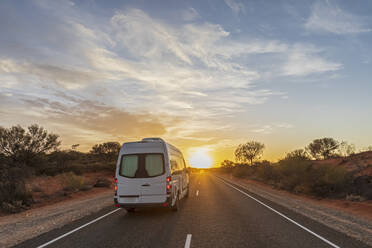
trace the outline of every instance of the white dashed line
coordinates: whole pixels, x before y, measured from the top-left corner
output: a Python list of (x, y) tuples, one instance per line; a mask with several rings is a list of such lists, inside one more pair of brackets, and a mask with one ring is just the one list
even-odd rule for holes
[(187, 234), (185, 245), (185, 246), (183, 247), (188, 248), (190, 247), (192, 235), (191, 234)]
[(108, 213), (93, 220), (83, 225), (68, 232), (52, 240), (37, 247), (38, 248), (42, 248), (47, 246), (57, 241), (58, 240), (63, 238), (83, 228), (100, 220), (103, 218), (116, 212), (121, 209), (119, 208)]

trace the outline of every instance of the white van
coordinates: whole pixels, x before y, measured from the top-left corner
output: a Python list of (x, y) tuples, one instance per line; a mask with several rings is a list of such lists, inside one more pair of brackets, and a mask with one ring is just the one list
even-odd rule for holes
[(157, 206), (168, 207), (175, 211), (178, 210), (180, 200), (184, 197), (187, 197), (189, 193), (189, 176), (183, 156), (179, 149), (167, 143), (160, 138), (145, 138), (141, 141), (124, 143), (120, 150), (116, 168), (115, 181), (115, 190), (114, 201), (117, 207), (122, 207), (131, 212), (140, 207), (150, 207)]

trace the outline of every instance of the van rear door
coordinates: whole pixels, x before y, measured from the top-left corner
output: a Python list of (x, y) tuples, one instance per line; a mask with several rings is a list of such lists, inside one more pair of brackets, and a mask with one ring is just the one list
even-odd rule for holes
[(164, 202), (166, 197), (166, 177), (165, 172), (164, 155), (160, 153), (143, 153), (139, 154), (126, 154), (122, 156), (121, 161), (118, 180), (118, 191), (119, 199), (123, 200), (127, 203), (147, 203)]
[(138, 169), (139, 163), (139, 159), (138, 155), (134, 154), (129, 154), (127, 155), (123, 155), (121, 159), (119, 171), (118, 184), (118, 191), (119, 201), (123, 203), (140, 203), (141, 185), (141, 181), (135, 178), (136, 172)]
[(144, 178), (144, 183), (141, 188), (141, 198), (142, 202), (151, 203), (156, 202), (160, 202), (164, 201), (164, 197), (166, 194), (166, 178), (165, 173), (164, 158), (163, 154), (145, 154), (143, 158), (144, 171), (146, 172), (146, 178)]

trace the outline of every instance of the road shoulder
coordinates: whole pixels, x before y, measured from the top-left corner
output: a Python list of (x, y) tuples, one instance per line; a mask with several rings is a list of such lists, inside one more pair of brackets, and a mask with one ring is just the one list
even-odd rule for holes
[(79, 219), (97, 212), (104, 208), (113, 204), (113, 194), (112, 189), (106, 189), (96, 189), (80, 197), (59, 202), (38, 208), (33, 209), (17, 214), (0, 217), (0, 236), (3, 237), (0, 241), (0, 247), (10, 247), (54, 229), (59, 228), (67, 224)]
[(372, 221), (369, 219), (362, 216), (353, 214), (350, 212), (346, 212), (331, 206), (317, 203), (312, 199), (306, 199), (306, 197), (298, 197), (293, 194), (274, 189), (269, 186), (264, 186), (250, 180), (233, 178), (228, 175), (218, 175), (229, 182), (235, 183), (239, 184), (249, 191), (266, 199), (291, 210), (310, 218), (331, 228), (338, 231), (372, 246)]

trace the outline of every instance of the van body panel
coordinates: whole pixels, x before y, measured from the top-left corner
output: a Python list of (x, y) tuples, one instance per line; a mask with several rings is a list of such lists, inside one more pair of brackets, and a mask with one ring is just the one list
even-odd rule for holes
[(137, 197), (119, 197), (118, 199), (118, 203), (123, 204), (139, 204), (141, 203), (140, 199), (141, 200), (139, 196)]
[[(124, 143), (121, 148), (118, 158), (116, 169), (117, 191), (114, 197), (116, 203), (123, 207), (148, 206), (152, 205), (157, 206), (161, 205), (166, 202), (174, 204), (177, 194), (180, 199), (185, 195), (186, 190), (188, 190), (188, 176), (185, 165), (178, 165), (177, 170), (172, 169), (171, 161), (177, 160), (178, 164), (183, 164), (179, 161), (184, 161), (182, 153), (175, 147), (158, 138), (146, 138), (141, 141)], [(167, 193), (167, 184), (166, 179), (171, 176), (171, 192)], [(164, 170), (160, 171), (160, 157), (155, 155), (161, 155)], [(124, 161), (124, 155), (126, 160)]]
[(166, 177), (167, 176), (163, 175), (161, 176), (160, 176), (152, 178), (146, 178), (146, 179), (142, 185), (141, 183), (141, 196), (154, 195), (165, 195), (166, 193)]
[(166, 202), (167, 198), (167, 195), (143, 195), (139, 198), (141, 198), (140, 202), (145, 204), (148, 203), (150, 204), (151, 203), (162, 203)]
[(138, 180), (130, 178), (127, 178), (119, 176), (117, 178), (117, 184), (118, 188), (117, 193), (119, 196), (129, 196), (138, 195), (138, 197), (141, 193), (141, 187), (142, 183)]

